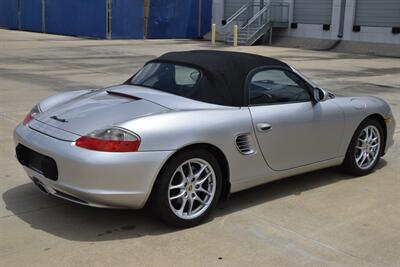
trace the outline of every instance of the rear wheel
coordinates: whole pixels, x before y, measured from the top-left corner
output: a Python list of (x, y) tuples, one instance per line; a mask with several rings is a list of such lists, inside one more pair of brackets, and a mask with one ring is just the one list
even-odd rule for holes
[(181, 152), (168, 161), (161, 171), (156, 184), (150, 201), (150, 205), (154, 214), (169, 224), (181, 228), (190, 227), (199, 224), (211, 211), (215, 206), (220, 196), (222, 183), (221, 171), (218, 162), (212, 154), (205, 150), (199, 149), (194, 150), (186, 150)]
[(364, 121), (357, 129), (352, 139), (348, 149), (346, 155), (343, 165), (344, 169), (350, 173), (354, 175), (359, 175), (359, 176), (368, 174), (372, 172), (376, 166), (380, 158), (381, 153), (383, 148), (383, 132), (382, 127), (378, 121), (372, 118)]

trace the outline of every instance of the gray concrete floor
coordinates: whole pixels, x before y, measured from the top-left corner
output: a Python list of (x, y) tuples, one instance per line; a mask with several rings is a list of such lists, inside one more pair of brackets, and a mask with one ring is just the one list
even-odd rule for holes
[[(374, 174), (357, 178), (349, 177), (335, 167), (286, 179), (235, 194), (229, 201), (220, 206), (208, 222), (195, 228), (184, 230), (171, 229), (153, 219), (143, 211), (111, 210), (97, 209), (73, 204), (44, 195), (32, 184), (14, 158), (14, 146), (12, 140), (12, 130), (36, 102), (58, 92), (83, 88), (93, 88), (122, 83), (146, 61), (168, 51), (212, 48), (205, 42), (160, 40), (138, 41), (101, 41), (32, 33), (0, 30), (0, 195), (0, 266), (73, 266), (96, 265), (117, 266), (121, 265), (140, 266), (321, 266), (400, 266), (400, 129), (396, 129), (396, 144), (382, 160)], [(262, 46), (232, 48), (219, 45), (216, 49), (244, 51), (278, 58), (290, 63), (324, 87), (340, 94), (353, 95), (367, 94), (382, 97), (391, 103), (396, 119), (400, 122), (400, 59)]]

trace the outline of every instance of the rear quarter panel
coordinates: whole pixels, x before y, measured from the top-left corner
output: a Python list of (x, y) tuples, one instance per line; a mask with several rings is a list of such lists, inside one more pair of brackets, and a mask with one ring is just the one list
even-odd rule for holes
[[(258, 147), (254, 132), (250, 114), (248, 108), (229, 108), (229, 109), (178, 111), (155, 115), (141, 118), (119, 125), (138, 134), (141, 138), (140, 151), (178, 150), (190, 145), (195, 144), (204, 143), (214, 145), (222, 151), (227, 159), (229, 165), (230, 183), (238, 183), (246, 179), (252, 180), (267, 176), (269, 169), (264, 160)], [(250, 155), (244, 155), (240, 153), (236, 147), (235, 142), (236, 136), (243, 133), (250, 133), (252, 137), (255, 149), (255, 153)]]

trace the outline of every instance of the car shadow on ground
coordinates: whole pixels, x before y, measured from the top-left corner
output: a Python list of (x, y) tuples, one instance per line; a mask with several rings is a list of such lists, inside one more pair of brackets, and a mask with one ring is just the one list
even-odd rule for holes
[[(149, 235), (160, 235), (170, 233), (179, 230), (167, 226), (151, 216), (146, 210), (122, 210), (104, 209), (88, 207), (62, 200), (40, 193), (33, 183), (28, 183), (13, 188), (3, 193), (3, 199), (8, 210), (35, 229), (41, 230), (64, 239), (89, 242), (134, 238)], [(207, 221), (209, 222), (216, 218), (277, 199), (293, 195), (299, 195), (308, 190), (329, 185), (347, 179), (363, 179), (345, 174), (338, 168), (330, 168), (295, 176), (266, 184), (240, 192), (231, 195), (227, 201), (221, 201), (218, 207)], [(387, 163), (383, 158), (378, 164), (377, 169), (384, 167)]]

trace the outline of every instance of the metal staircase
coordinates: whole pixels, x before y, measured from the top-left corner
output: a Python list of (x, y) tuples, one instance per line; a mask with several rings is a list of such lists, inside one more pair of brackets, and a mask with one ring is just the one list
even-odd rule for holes
[(259, 0), (250, 0), (250, 1), (237, 10), (231, 17), (226, 20), (226, 23), (223, 27), (221, 32), (225, 37), (225, 42), (231, 44), (233, 43), (233, 28), (236, 24), (238, 28), (238, 45), (252, 45), (262, 37), (269, 33), (269, 39), (271, 44), (272, 36), (272, 31), (273, 27), (282, 27), (286, 28), (288, 23), (287, 17), (288, 15), (288, 3), (280, 2), (274, 2)]

